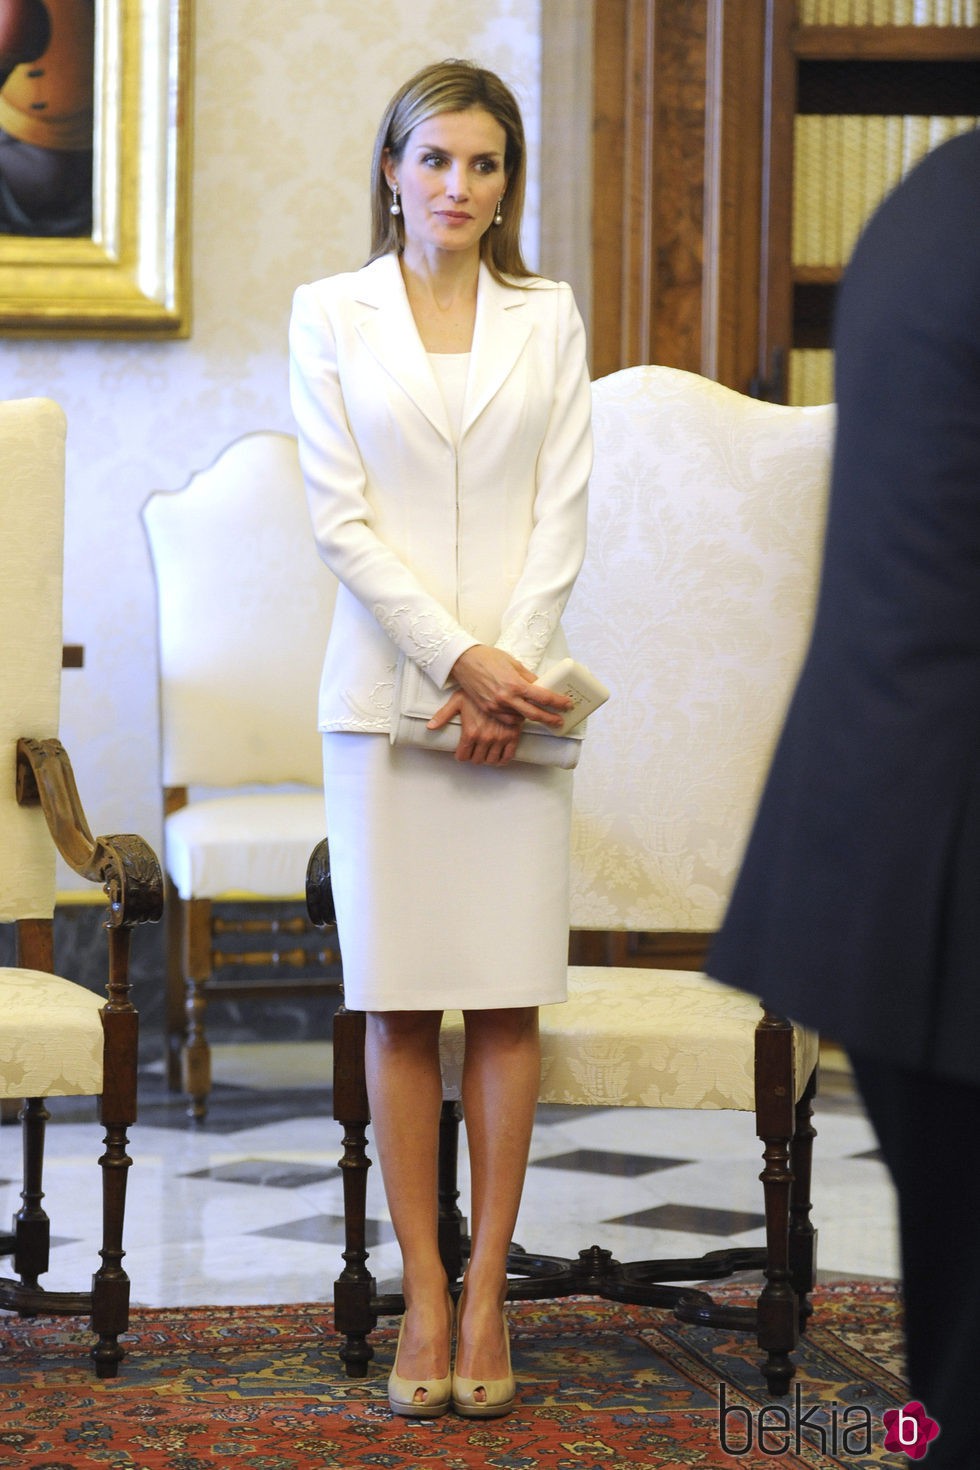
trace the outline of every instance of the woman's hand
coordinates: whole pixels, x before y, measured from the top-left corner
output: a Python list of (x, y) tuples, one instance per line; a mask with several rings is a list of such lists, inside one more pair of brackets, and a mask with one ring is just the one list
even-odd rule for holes
[(561, 726), (563, 713), (573, 706), (568, 696), (550, 690), (534, 688), (535, 675), (514, 657), (494, 647), (476, 644), (462, 654), (451, 669), (452, 677), (481, 713), (506, 726), (516, 726), (518, 730), (525, 719), (531, 719), (549, 726)]
[(513, 657), (493, 647), (478, 644), (464, 653), (453, 666), (452, 675), (459, 686), (428, 723), (428, 728), (435, 730), (443, 727), (457, 715), (461, 720), (461, 733), (455, 754), (457, 761), (503, 766), (513, 759), (522, 727), (526, 717), (551, 726), (561, 725), (562, 713), (573, 704), (569, 697), (547, 690), (535, 690), (534, 699), (528, 694), (534, 682), (534, 674)]
[(467, 694), (458, 688), (429, 721), (427, 728), (435, 730), (441, 728), (458, 715), (462, 731), (454, 754), (457, 761), (500, 766), (508, 764), (515, 754), (523, 720), (517, 719), (511, 723), (506, 723), (484, 714)]

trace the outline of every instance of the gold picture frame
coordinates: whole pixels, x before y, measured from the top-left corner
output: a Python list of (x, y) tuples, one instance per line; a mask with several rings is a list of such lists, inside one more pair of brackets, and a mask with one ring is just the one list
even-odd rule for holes
[(192, 0), (95, 0), (93, 213), (91, 237), (56, 238), (0, 234), (0, 335), (45, 337), (182, 338), (189, 336), (188, 266)]

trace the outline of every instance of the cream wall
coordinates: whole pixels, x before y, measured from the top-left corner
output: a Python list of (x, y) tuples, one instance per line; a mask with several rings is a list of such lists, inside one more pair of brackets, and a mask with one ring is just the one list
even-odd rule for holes
[[(232, 438), (258, 427), (292, 430), (287, 391), (286, 333), (292, 291), (297, 283), (361, 263), (367, 247), (367, 173), (376, 122), (391, 91), (420, 64), (451, 55), (470, 57), (499, 71), (515, 90), (524, 110), (532, 161), (526, 243), (530, 264), (537, 265), (539, 174), (535, 164), (540, 123), (541, 0), (195, 0), (192, 335), (181, 343), (0, 340), (0, 398), (44, 394), (58, 398), (69, 416), (64, 639), (85, 645), (85, 668), (64, 675), (62, 732), (92, 824), (98, 832), (138, 830), (160, 849), (154, 593), (139, 511), (152, 489), (177, 489)], [(71, 874), (62, 873), (63, 889), (77, 886)]]

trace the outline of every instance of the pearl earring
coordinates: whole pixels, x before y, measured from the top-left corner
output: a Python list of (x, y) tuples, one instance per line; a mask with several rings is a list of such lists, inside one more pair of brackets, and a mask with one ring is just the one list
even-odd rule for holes
[(498, 202), (493, 220), (493, 224), (496, 226), (500, 226), (503, 222), (503, 218), (501, 208), (503, 196), (502, 195)]
[(396, 217), (401, 215), (402, 211), (399, 202), (399, 191), (397, 185), (392, 185), (392, 202), (390, 206), (390, 214)]

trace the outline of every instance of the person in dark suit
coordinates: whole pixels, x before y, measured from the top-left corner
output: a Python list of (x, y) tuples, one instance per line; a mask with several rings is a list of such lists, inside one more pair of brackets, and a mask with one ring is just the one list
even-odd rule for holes
[(979, 1429), (973, 1400), (980, 1347), (980, 790), (980, 205), (979, 132), (955, 138), (927, 156), (877, 210), (859, 241), (841, 286), (835, 316), (837, 431), (821, 584), (811, 642), (776, 751), (726, 917), (708, 962), (711, 975), (761, 996), (774, 1009), (807, 1023), (845, 1046), (898, 1193), (910, 1387), (942, 1429), (928, 1450), (930, 1468), (976, 1466)]

